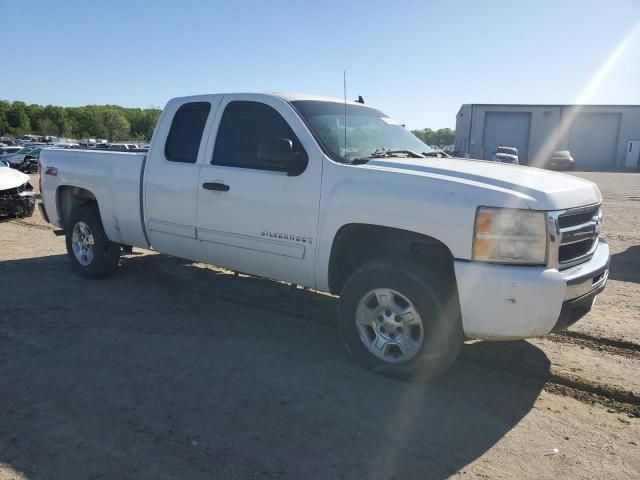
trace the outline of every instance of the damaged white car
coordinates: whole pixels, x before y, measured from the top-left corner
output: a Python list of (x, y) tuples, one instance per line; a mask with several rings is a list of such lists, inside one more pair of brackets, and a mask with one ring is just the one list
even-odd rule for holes
[(4, 163), (0, 163), (0, 218), (5, 217), (26, 217), (32, 215), (35, 207), (35, 193), (31, 184), (29, 176), (12, 168), (7, 167)]

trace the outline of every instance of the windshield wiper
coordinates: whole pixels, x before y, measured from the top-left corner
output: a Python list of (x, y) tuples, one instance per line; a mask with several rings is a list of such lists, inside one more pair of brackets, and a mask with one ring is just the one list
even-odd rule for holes
[(355, 163), (359, 164), (366, 163), (369, 159), (374, 158), (392, 157), (409, 158), (425, 158), (422, 154), (415, 152), (411, 150), (403, 150), (405, 149), (397, 150), (386, 149), (383, 147), (377, 149), (373, 152), (367, 156), (354, 158), (349, 163)]
[(400, 150), (393, 150), (381, 148), (375, 151), (370, 155), (374, 158), (381, 157), (396, 157), (401, 155), (405, 155), (411, 158), (423, 158), (423, 155), (420, 154), (411, 150), (402, 149)]

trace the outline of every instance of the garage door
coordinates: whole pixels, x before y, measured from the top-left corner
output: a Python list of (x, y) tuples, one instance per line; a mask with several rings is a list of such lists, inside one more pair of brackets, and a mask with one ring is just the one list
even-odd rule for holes
[(611, 113), (581, 113), (576, 116), (570, 130), (568, 146), (576, 162), (576, 167), (611, 167), (615, 165), (615, 159), (621, 114)]
[(483, 137), (483, 158), (488, 160), (493, 158), (493, 153), (499, 145), (513, 147), (518, 149), (520, 164), (526, 164), (528, 159), (530, 129), (531, 125), (531, 112), (486, 112)]

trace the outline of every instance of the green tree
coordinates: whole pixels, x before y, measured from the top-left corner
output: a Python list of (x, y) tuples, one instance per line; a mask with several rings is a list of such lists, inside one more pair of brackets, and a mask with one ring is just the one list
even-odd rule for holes
[(6, 113), (6, 118), (8, 125), (8, 134), (18, 136), (30, 133), (31, 129), (30, 121), (27, 110), (27, 105), (23, 102), (12, 102), (10, 109)]
[(39, 119), (35, 123), (37, 130), (37, 132), (42, 135), (50, 135), (57, 136), (61, 133), (56, 123), (48, 117), (43, 117)]
[(6, 114), (11, 107), (9, 102), (2, 100), (0, 103), (0, 135), (4, 135), (8, 134), (9, 125), (6, 116)]
[(108, 140), (111, 141), (126, 140), (130, 133), (130, 125), (123, 113), (116, 108), (112, 107), (105, 107), (100, 113), (100, 121), (105, 129)]
[(63, 107), (48, 105), (43, 109), (43, 117), (48, 119), (55, 124), (58, 134), (66, 134), (67, 130), (67, 123), (65, 110)]
[(436, 146), (441, 147), (453, 144), (455, 140), (455, 131), (449, 128), (445, 128), (435, 131), (428, 128), (420, 130), (413, 130), (412, 133), (425, 143), (431, 146)]
[(0, 100), (0, 135), (7, 135), (16, 136), (30, 133), (42, 135), (68, 136), (79, 139), (90, 138), (106, 138), (112, 141), (133, 139), (142, 140), (150, 139), (161, 110), (154, 108), (125, 108), (114, 105), (91, 105), (80, 107), (63, 107), (51, 105), (43, 106), (36, 104), (27, 105), (23, 102), (11, 102)]
[(131, 139), (145, 140), (150, 138), (159, 117), (160, 110), (154, 109), (126, 109), (125, 114), (131, 125)]

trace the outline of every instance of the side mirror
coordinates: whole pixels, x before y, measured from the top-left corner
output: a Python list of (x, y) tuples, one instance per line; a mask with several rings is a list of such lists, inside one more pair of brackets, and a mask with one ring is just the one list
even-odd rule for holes
[(259, 144), (257, 155), (260, 161), (287, 172), (290, 175), (296, 175), (302, 172), (306, 166), (306, 162), (304, 162), (300, 153), (293, 150), (294, 145), (292, 139), (282, 138), (277, 138)]

